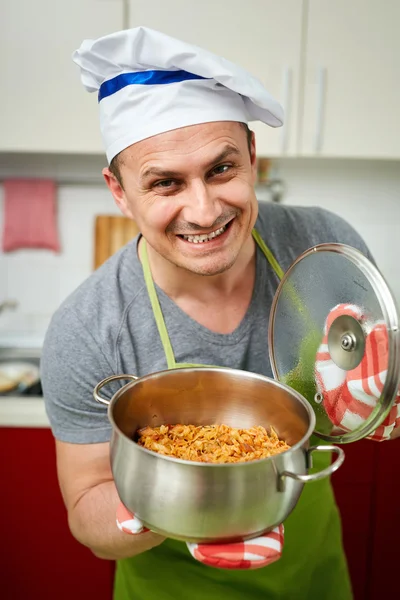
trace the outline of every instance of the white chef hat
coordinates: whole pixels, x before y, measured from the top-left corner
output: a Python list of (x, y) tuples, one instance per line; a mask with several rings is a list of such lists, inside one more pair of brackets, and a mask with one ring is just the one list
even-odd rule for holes
[(108, 161), (130, 145), (154, 135), (178, 128), (201, 123), (220, 121), (246, 122), (258, 120), (276, 128), (283, 124), (283, 108), (268, 93), (259, 80), (240, 67), (223, 58), (196, 46), (186, 43), (144, 26), (128, 30), (124, 30), (93, 40), (84, 40), (80, 48), (73, 53), (72, 59), (81, 68), (81, 81), (88, 92), (98, 91), (100, 114), (100, 127)]

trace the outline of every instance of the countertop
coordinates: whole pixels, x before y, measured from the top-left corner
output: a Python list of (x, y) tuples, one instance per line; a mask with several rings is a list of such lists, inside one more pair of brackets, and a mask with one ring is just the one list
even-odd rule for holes
[(31, 428), (50, 427), (49, 421), (46, 414), (43, 397), (27, 396), (28, 397), (14, 396), (5, 396), (0, 398), (0, 427), (24, 427)]

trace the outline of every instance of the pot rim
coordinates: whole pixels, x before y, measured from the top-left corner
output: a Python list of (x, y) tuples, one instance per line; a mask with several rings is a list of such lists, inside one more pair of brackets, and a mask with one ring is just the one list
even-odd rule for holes
[[(196, 461), (191, 461), (160, 454), (141, 446), (127, 435), (123, 433), (116, 424), (112, 414), (112, 409), (120, 397), (129, 389), (133, 387), (137, 384), (146, 380), (160, 377), (170, 372), (176, 372), (178, 369), (165, 369), (139, 377), (122, 386), (112, 397), (108, 405), (108, 418), (113, 428), (113, 436), (116, 429), (117, 433), (135, 446), (141, 452), (147, 453), (156, 458), (192, 466), (230, 468), (239, 466), (244, 467), (262, 463), (274, 459), (278, 456), (285, 455), (300, 448), (308, 440), (314, 432), (316, 422), (316, 418), (314, 412), (308, 402), (299, 392), (277, 380), (263, 375), (242, 370), (225, 367), (180, 367), (179, 371), (189, 372), (196, 371), (208, 371), (211, 369), (214, 371), (236, 374), (251, 379), (257, 379), (263, 381), (271, 382), (278, 387), (288, 392), (298, 400), (306, 410), (309, 417), (309, 423), (307, 431), (301, 439), (287, 450), (272, 456), (243, 462), (231, 463), (208, 463)], [(121, 375), (121, 379), (125, 377), (128, 375)]]

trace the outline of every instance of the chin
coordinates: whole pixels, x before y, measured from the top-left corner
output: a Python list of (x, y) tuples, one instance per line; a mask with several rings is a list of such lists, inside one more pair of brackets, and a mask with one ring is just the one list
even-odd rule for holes
[(210, 262), (209, 264), (193, 264), (193, 262), (181, 265), (181, 267), (192, 273), (203, 276), (212, 276), (219, 275), (229, 270), (234, 264), (236, 259), (230, 259), (230, 260)]

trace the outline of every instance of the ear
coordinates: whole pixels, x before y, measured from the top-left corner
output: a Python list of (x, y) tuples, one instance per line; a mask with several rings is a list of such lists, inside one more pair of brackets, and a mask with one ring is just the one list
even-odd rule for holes
[(127, 217), (133, 219), (132, 213), (124, 191), (121, 185), (115, 176), (111, 172), (109, 168), (105, 168), (102, 170), (102, 174), (107, 185), (117, 205), (123, 214)]
[(253, 181), (253, 184), (255, 184), (257, 180), (257, 166), (256, 145), (255, 134), (252, 130), (252, 134), (250, 150), (250, 158)]

